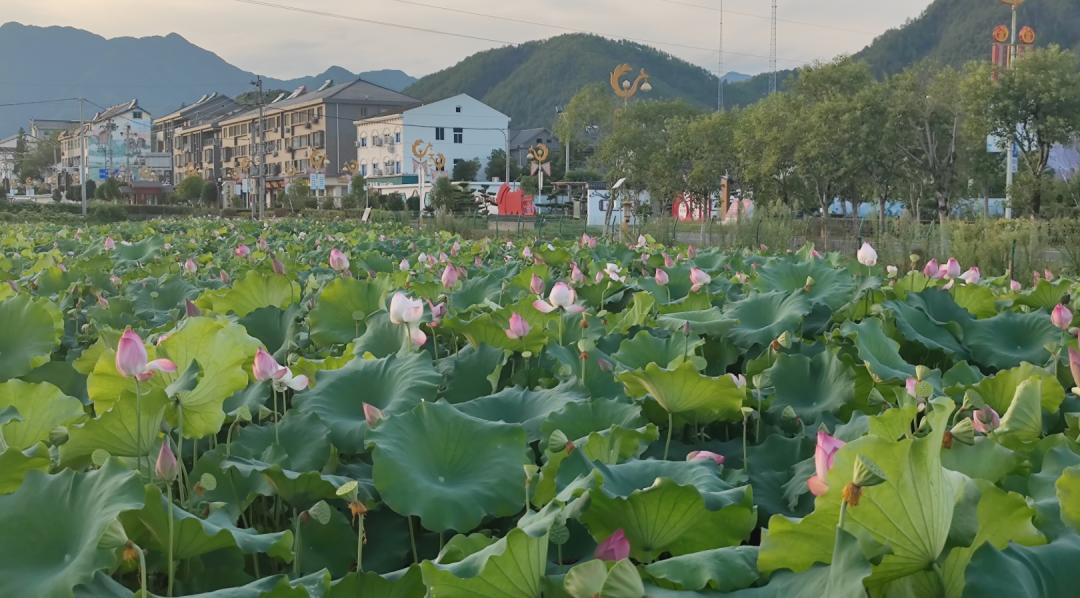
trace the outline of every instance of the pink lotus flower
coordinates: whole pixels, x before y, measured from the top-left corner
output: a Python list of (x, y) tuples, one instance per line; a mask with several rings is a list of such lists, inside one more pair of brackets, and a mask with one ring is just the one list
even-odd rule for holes
[(560, 308), (569, 313), (575, 314), (584, 312), (584, 307), (576, 304), (576, 293), (570, 286), (565, 283), (560, 281), (554, 285), (550, 293), (547, 301), (538, 298), (533, 304), (534, 308), (543, 313), (550, 313)]
[(179, 472), (179, 468), (176, 457), (171, 448), (171, 442), (167, 436), (162, 443), (155, 464), (155, 474), (159, 480), (171, 483), (176, 480)]
[(688, 461), (710, 460), (719, 465), (723, 465), (725, 462), (725, 456), (709, 451), (693, 451), (687, 454), (686, 459)]
[(675, 260), (665, 252), (661, 254), (664, 260), (664, 267), (669, 269), (675, 266)]
[(1047, 267), (1044, 271), (1044, 277), (1047, 282), (1052, 282), (1055, 278), (1055, 276), (1053, 272), (1048, 268)]
[(1035, 271), (1034, 273), (1033, 271), (1033, 286), (1037, 287), (1042, 278), (1041, 274), (1039, 272)]
[(741, 389), (746, 387), (747, 383), (747, 380), (744, 374), (739, 374), (729, 373), (728, 376), (732, 379), (736, 386), (736, 387)]
[(250, 254), (251, 251), (249, 247), (243, 244), (239, 244), (236, 248), (234, 252), (237, 257), (243, 259), (247, 258)]
[[(1080, 387), (1080, 352), (1070, 347), (1068, 352), (1070, 371), (1073, 377), (1074, 383), (1076, 387)], [(1072, 392), (1075, 394), (1080, 394), (1080, 389), (1074, 388)]]
[(115, 362), (116, 370), (124, 377), (135, 378), (141, 382), (153, 377), (155, 372), (163, 372), (170, 373), (176, 371), (176, 366), (170, 359), (157, 359), (148, 362), (148, 355), (143, 341), (140, 336), (128, 327), (122, 335), (117, 348)]
[(815, 259), (821, 259), (824, 257), (823, 256), (816, 248), (811, 250), (811, 256)]
[(967, 271), (959, 277), (963, 281), (968, 284), (977, 284), (981, 279), (981, 272), (979, 268), (974, 266)]
[(196, 263), (193, 259), (189, 258), (184, 262), (183, 267), (184, 273), (190, 275), (194, 275), (197, 273), (198, 267)]
[(935, 259), (930, 259), (924, 266), (922, 271), (923, 275), (929, 278), (933, 279), (938, 277), (940, 270), (939, 262)]
[(630, 553), (630, 544), (626, 537), (623, 529), (618, 529), (596, 547), (595, 558), (606, 561), (620, 561), (628, 558)]
[(972, 426), (976, 432), (986, 435), (996, 429), (1000, 424), (1000, 418), (996, 411), (990, 407), (984, 407), (973, 412), (971, 417), (972, 421)]
[(1014, 292), (1018, 292), (1021, 291), (1022, 287), (1021, 283), (1015, 280), (1011, 280), (1010, 283), (1010, 290)]
[(576, 263), (573, 263), (570, 277), (572, 284), (579, 285), (585, 282), (585, 276)]
[(295, 376), (288, 367), (280, 365), (273, 356), (268, 353), (264, 348), (260, 347), (256, 354), (252, 368), (253, 373), (257, 381), (271, 381), (276, 389), (281, 390), (289, 388), (295, 391), (305, 390), (309, 383), (308, 379), (305, 375)]
[(227, 271), (221, 269), (218, 276), (220, 281), (224, 284), (230, 284), (231, 278)]
[(284, 264), (276, 257), (272, 259), (272, 270), (275, 274), (280, 275), (286, 275), (286, 270)]
[(639, 235), (636, 244), (634, 248), (638, 249), (642, 249), (648, 246), (648, 241), (644, 235)]
[(399, 270), (406, 272), (410, 270), (411, 268), (410, 262), (406, 259), (402, 259), (399, 265)]
[(687, 249), (687, 255), (689, 259), (693, 259), (695, 258), (697, 254), (697, 250), (693, 245), (689, 245)]
[(961, 267), (958, 261), (954, 258), (950, 257), (947, 262), (945, 267), (939, 272), (939, 278), (955, 279), (961, 275)]
[(586, 247), (591, 248), (595, 248), (597, 244), (597, 240), (586, 233), (583, 233), (579, 243), (582, 248)]
[(457, 283), (460, 275), (454, 265), (449, 264), (445, 267), (441, 277), (441, 282), (445, 289), (452, 289)]
[(533, 274), (530, 280), (530, 291), (534, 294), (542, 296), (545, 289), (545, 284), (543, 280), (535, 274)]
[(1073, 319), (1073, 315), (1069, 308), (1062, 304), (1058, 304), (1053, 309), (1051, 313), (1051, 321), (1054, 326), (1062, 330), (1067, 332), (1071, 325)]
[(527, 246), (523, 248), (522, 253), (523, 258), (527, 260), (531, 260), (533, 257), (533, 253), (530, 247)]
[(461, 249), (461, 245), (460, 242), (455, 240), (451, 247), (450, 256), (457, 256)]
[(691, 292), (697, 292), (711, 283), (711, 277), (704, 271), (696, 267), (693, 267), (690, 273), (690, 280), (692, 284)]
[(917, 397), (917, 388), (918, 380), (913, 377), (908, 377), (905, 382), (905, 389), (908, 395), (912, 397)]
[(814, 456), (815, 468), (815, 475), (809, 478), (807, 484), (813, 496), (821, 496), (828, 492), (829, 488), (826, 482), (827, 475), (833, 464), (836, 454), (846, 443), (828, 434), (820, 429), (817, 434), (817, 443)]
[(347, 255), (343, 252), (336, 248), (333, 248), (330, 253), (329, 258), (329, 265), (335, 272), (342, 273), (349, 271), (350, 265), (350, 261)]
[(878, 260), (878, 254), (868, 242), (864, 242), (857, 252), (857, 259), (863, 266), (872, 267), (876, 265)]
[(440, 252), (438, 259), (439, 263), (445, 264), (449, 262), (449, 256), (444, 252)]
[(603, 272), (603, 274), (607, 275), (612, 281), (619, 282), (624, 282), (624, 277), (620, 273), (620, 269), (618, 265), (613, 263), (607, 263)]
[(665, 286), (670, 282), (669, 275), (664, 270), (658, 268), (655, 270), (654, 279), (657, 285), (661, 286)]
[(269, 247), (268, 243), (264, 237), (260, 237), (257, 242), (258, 248), (263, 251), (267, 251)]
[(509, 320), (509, 326), (505, 331), (507, 337), (513, 340), (517, 340), (523, 338), (529, 334), (531, 327), (525, 319), (520, 314), (515, 312), (511, 316)]
[(105, 251), (111, 251), (115, 249), (115, 242), (110, 235), (104, 240), (103, 244)]
[(196, 304), (189, 299), (185, 301), (185, 314), (189, 317), (197, 317), (201, 315), (201, 311)]
[(382, 411), (373, 405), (365, 402), (362, 407), (365, 420), (369, 428), (373, 428), (384, 418)]
[(898, 276), (898, 267), (894, 265), (886, 265), (886, 270), (888, 278), (893, 279)]
[(426, 344), (427, 336), (419, 327), (423, 314), (423, 302), (419, 300), (410, 298), (402, 292), (398, 292), (392, 297), (389, 309), (389, 318), (393, 324), (406, 326), (411, 340), (418, 347)]

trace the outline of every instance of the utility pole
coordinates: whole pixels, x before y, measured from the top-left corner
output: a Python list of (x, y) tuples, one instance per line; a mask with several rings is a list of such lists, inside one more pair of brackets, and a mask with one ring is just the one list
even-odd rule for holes
[(772, 0), (771, 7), (771, 26), (770, 49), (770, 94), (776, 93), (777, 89), (777, 0)]
[[(257, 155), (257, 169), (256, 200), (258, 204), (257, 211), (253, 210), (258, 219), (263, 219), (265, 215), (265, 196), (266, 192), (265, 185), (265, 129), (263, 121), (264, 116), (263, 97), (263, 82), (259, 74), (253, 84), (257, 88), (258, 115), (257, 126), (259, 136), (255, 144)], [(252, 131), (252, 136), (255, 140), (255, 131)]]
[(79, 166), (80, 170), (81, 198), (81, 212), (84, 219), (87, 215), (87, 200), (86, 179), (88, 175), (88, 170), (86, 162), (86, 141), (84, 117), (84, 98), (79, 98), (80, 116), (79, 138), (80, 152)]
[(723, 111), (725, 107), (724, 88), (724, 68), (725, 64), (724, 57), (724, 7), (723, 0), (721, 0), (719, 12), (719, 30), (718, 69), (717, 73), (718, 79), (718, 88), (717, 92), (718, 102), (718, 111)]
[[(1007, 138), (1006, 157), (1006, 194), (1005, 219), (1012, 219), (1013, 215), (1012, 203), (1013, 197), (1013, 186), (1015, 174), (1013, 162), (1014, 155), (1015, 133), (1011, 131)], [(1017, 56), (1018, 28), (1018, 7), (1024, 0), (1014, 0), (1010, 3), (1011, 13), (1010, 45), (1008, 50), (1007, 69), (1012, 69)]]

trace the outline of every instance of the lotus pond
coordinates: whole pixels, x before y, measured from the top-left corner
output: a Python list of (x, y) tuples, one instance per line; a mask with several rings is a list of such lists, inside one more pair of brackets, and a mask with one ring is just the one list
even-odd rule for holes
[(848, 597), (1075, 596), (1080, 559), (1080, 400), (1075, 389), (1080, 363), (1072, 313), (1078, 280), (1046, 273), (1022, 284), (950, 262), (879, 264), (868, 246), (855, 255), (738, 253), (637, 243), (464, 240), (450, 235), (291, 219), (268, 224), (193, 220), (78, 228), (51, 224), (7, 225), (0, 243), (0, 400), (0, 596), (413, 597)]

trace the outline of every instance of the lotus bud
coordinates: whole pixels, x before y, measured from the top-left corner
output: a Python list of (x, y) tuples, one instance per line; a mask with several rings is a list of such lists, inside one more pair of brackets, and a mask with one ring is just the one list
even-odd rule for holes
[(362, 405), (365, 420), (369, 428), (373, 428), (384, 418), (382, 411), (376, 407), (366, 402)]
[(619, 529), (614, 531), (611, 535), (597, 546), (595, 553), (595, 558), (606, 561), (618, 561), (623, 560), (629, 557), (631, 547), (623, 529)]
[(853, 473), (853, 483), (863, 488), (872, 487), (884, 483), (886, 481), (886, 476), (879, 466), (866, 456), (860, 454), (856, 458)]
[(155, 473), (159, 480), (172, 483), (177, 477), (179, 470), (178, 464), (175, 455), (172, 450), (170, 440), (166, 437), (161, 446), (155, 465)]
[(236, 248), (234, 252), (237, 257), (242, 259), (247, 258), (250, 254), (250, 248), (243, 244), (239, 244)]
[(197, 317), (201, 315), (201, 311), (194, 302), (193, 303), (190, 299), (185, 301), (185, 312), (188, 317)]
[[(1068, 354), (1070, 371), (1076, 387), (1080, 387), (1080, 352), (1070, 346), (1068, 349)], [(1074, 388), (1073, 393), (1078, 394)]]
[(878, 254), (868, 242), (864, 242), (857, 252), (857, 258), (860, 264), (868, 267), (872, 267), (876, 265), (878, 260)]
[(809, 294), (812, 290), (816, 281), (812, 276), (808, 276), (804, 282), (803, 291)]
[(975, 436), (975, 430), (971, 419), (965, 418), (956, 423), (949, 432), (953, 439), (966, 445), (970, 445), (974, 444)]
[(996, 429), (1000, 424), (1000, 418), (996, 411), (990, 407), (986, 407), (972, 412), (971, 420), (974, 430), (982, 434), (986, 435)]
[(530, 280), (530, 291), (534, 294), (542, 296), (544, 292), (545, 288), (545, 283), (540, 277), (535, 274), (533, 274)]
[(723, 465), (726, 459), (724, 455), (719, 454), (709, 451), (692, 451), (686, 455), (686, 461), (690, 462), (699, 461), (711, 461), (719, 465)]
[(781, 413), (782, 419), (786, 421), (793, 421), (798, 419), (797, 412), (789, 405), (784, 407)]
[(1062, 304), (1057, 304), (1053, 309), (1051, 313), (1051, 323), (1056, 327), (1064, 331), (1068, 331), (1069, 327), (1071, 326), (1073, 315), (1069, 308)]
[(657, 285), (662, 286), (666, 286), (669, 282), (669, 276), (666, 271), (658, 268), (655, 271), (654, 279)]
[(272, 259), (272, 270), (275, 274), (280, 275), (285, 275), (286, 271), (284, 264), (276, 257)]

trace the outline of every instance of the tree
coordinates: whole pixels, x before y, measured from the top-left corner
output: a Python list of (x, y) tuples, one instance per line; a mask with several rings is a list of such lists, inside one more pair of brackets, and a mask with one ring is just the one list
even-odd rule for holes
[(474, 207), (472, 196), (468, 191), (453, 183), (446, 177), (441, 177), (436, 180), (431, 193), (431, 203), (437, 212), (448, 214), (462, 213)]
[(463, 160), (453, 164), (452, 177), (453, 181), (463, 181), (470, 182), (475, 181), (481, 168), (481, 166), (479, 158), (471, 160)]
[(15, 162), (14, 172), (17, 178), (21, 181), (31, 175), (24, 173), (24, 167), (26, 159), (29, 154), (28, 140), (24, 129), (21, 126), (17, 134), (16, 145), (14, 156)]
[(175, 196), (181, 201), (191, 204), (195, 203), (201, 199), (206, 182), (199, 175), (189, 175), (182, 180), (175, 188)]
[(293, 181), (288, 187), (285, 194), (284, 200), (289, 206), (291, 210), (295, 210), (307, 208), (312, 204), (313, 198), (310, 188), (310, 184), (308, 178), (300, 178)]
[(20, 180), (30, 179), (45, 179), (51, 166), (57, 162), (59, 151), (58, 133), (53, 134), (46, 138), (31, 141), (24, 133), (20, 131), (20, 136), (18, 140), (15, 155), (15, 170)]
[(1004, 140), (1013, 134), (1032, 185), (1029, 198), (1032, 214), (1037, 217), (1041, 209), (1044, 176), (1049, 160), (1051, 148), (1056, 144), (1070, 142), (1080, 131), (1080, 77), (1077, 57), (1056, 45), (1025, 54), (1015, 64), (1013, 68), (1001, 74), (997, 84), (989, 95), (988, 118), (993, 133)]
[(200, 193), (200, 198), (203, 205), (207, 207), (213, 207), (216, 205), (218, 198), (218, 188), (216, 183), (212, 181), (206, 181)]
[(343, 201), (343, 207), (347, 209), (357, 209), (361, 206), (367, 207), (369, 203), (367, 184), (365, 177), (358, 174), (352, 177), (349, 193), (345, 197)]
[[(506, 178), (506, 152), (502, 149), (494, 149), (489, 157), (485, 171), (487, 180), (502, 180)], [(509, 181), (516, 181), (521, 175), (521, 170), (516, 163), (511, 162), (510, 167), (510, 176)]]
[[(241, 94), (236, 97), (236, 102), (246, 108), (257, 108), (259, 95), (257, 91), (250, 91)], [(263, 105), (268, 104), (280, 95), (290, 93), (286, 90), (274, 89), (276, 90), (265, 90), (263, 93)]]
[(553, 131), (563, 145), (569, 144), (571, 149), (571, 159), (574, 164), (579, 164), (587, 155), (592, 154), (595, 148), (613, 129), (613, 119), (616, 109), (615, 97), (605, 83), (599, 83), (584, 87), (572, 98), (555, 122)]
[[(121, 198), (120, 181), (114, 178), (109, 178), (99, 186), (98, 185), (94, 194), (94, 198), (99, 200), (112, 201), (117, 200)], [(88, 190), (88, 197), (89, 195), (89, 188)]]
[(776, 93), (742, 111), (735, 126), (734, 143), (741, 167), (743, 188), (751, 190), (756, 200), (762, 203), (774, 198), (788, 204), (798, 195), (799, 179), (794, 176), (795, 164), (795, 154), (799, 141), (798, 132), (791, 124), (798, 116), (799, 103), (791, 93)]
[[(96, 190), (97, 186), (96, 182), (92, 179), (88, 179), (85, 184), (86, 194), (86, 198), (91, 199), (96, 196)], [(81, 201), (82, 196), (80, 188), (79, 193), (79, 200)]]

